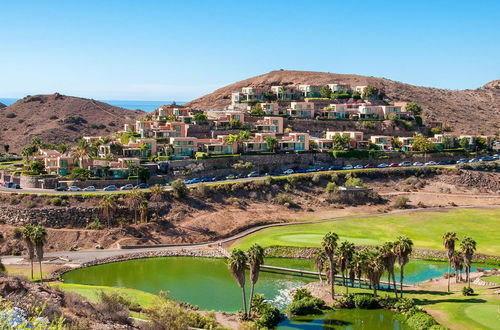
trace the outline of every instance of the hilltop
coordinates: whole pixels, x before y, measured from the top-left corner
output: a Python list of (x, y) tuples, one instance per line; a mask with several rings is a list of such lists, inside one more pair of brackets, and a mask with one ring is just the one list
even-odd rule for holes
[(84, 135), (107, 135), (122, 128), (124, 123), (130, 122), (144, 115), (144, 111), (136, 110), (130, 110), (113, 106), (96, 100), (61, 95), (56, 93), (51, 95), (44, 95), (28, 96), (0, 110), (0, 144), (8, 144), (12, 152), (17, 152), (34, 137), (38, 136), (44, 141), (50, 143), (73, 143)]
[(454, 127), (455, 133), (472, 134), (494, 134), (500, 131), (500, 80), (492, 81), (479, 88), (472, 90), (451, 90), (417, 86), (381, 78), (355, 75), (305, 71), (274, 71), (234, 83), (216, 90), (212, 93), (201, 97), (186, 104), (186, 106), (198, 109), (213, 109), (222, 108), (229, 105), (232, 92), (240, 91), (242, 87), (270, 87), (274, 85), (296, 85), (300, 84), (323, 85), (330, 83), (346, 83), (353, 86), (360, 85), (372, 85), (380, 89), (385, 95), (386, 102), (397, 101), (414, 101), (422, 106), (424, 119), (428, 121), (439, 121)]

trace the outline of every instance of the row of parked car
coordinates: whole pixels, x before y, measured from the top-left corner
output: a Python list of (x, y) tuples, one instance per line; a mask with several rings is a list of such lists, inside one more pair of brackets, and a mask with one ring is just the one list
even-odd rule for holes
[[(149, 188), (149, 184), (143, 183), (136, 185), (131, 184), (127, 184), (119, 188), (115, 185), (109, 185), (102, 189), (104, 191), (131, 190), (135, 188), (140, 189), (144, 189)], [(90, 192), (98, 190), (95, 186), (90, 186), (83, 188), (82, 188), (75, 186), (65, 187), (67, 186), (59, 186), (55, 188), (54, 189), (54, 190), (59, 191), (73, 191), (71, 192), (85, 191)]]
[(7, 187), (5, 188), (21, 189), (20, 185), (18, 184), (16, 184), (12, 182), (0, 182), (0, 186)]

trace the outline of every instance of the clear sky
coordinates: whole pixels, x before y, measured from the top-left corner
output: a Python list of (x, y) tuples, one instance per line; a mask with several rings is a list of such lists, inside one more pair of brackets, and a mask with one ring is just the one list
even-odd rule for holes
[(144, 0), (82, 0), (78, 1), (0, 0), (0, 97), (22, 97), (29, 94), (61, 92), (65, 94), (102, 99), (189, 100), (232, 82), (281, 68), (367, 75), (387, 78), (419, 85), (453, 89), (476, 88), (491, 80), (500, 79), (500, 0), (467, 1), (455, 0), (384, 1), (288, 0), (247, 1), (175, 0), (152, 1)]

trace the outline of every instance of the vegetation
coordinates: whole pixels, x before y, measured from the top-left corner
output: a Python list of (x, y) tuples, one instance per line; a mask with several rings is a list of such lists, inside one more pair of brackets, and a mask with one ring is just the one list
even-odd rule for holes
[(413, 241), (405, 236), (399, 236), (397, 240), (394, 245), (394, 252), (397, 258), (400, 269), (400, 297), (403, 298), (403, 291), (404, 271), (404, 267), (409, 261), (409, 257), (412, 252), (413, 248)]
[(415, 116), (420, 116), (422, 111), (421, 107), (416, 103), (414, 102), (408, 102), (406, 106), (406, 111), (414, 115)]
[(297, 289), (294, 294), (292, 303), (287, 307), (287, 313), (292, 316), (308, 315), (317, 314), (321, 314), (325, 308), (326, 303), (322, 300), (312, 296), (312, 295), (308, 290), (304, 289)]
[(459, 240), (458, 239), (457, 236), (455, 232), (447, 232), (442, 236), (443, 242), (445, 248), (447, 253), (448, 263), (448, 278), (447, 291), (450, 292), (450, 285), (452, 257), (454, 256), (455, 250), (455, 241)]
[(30, 262), (31, 268), (31, 279), (33, 280), (34, 276), (33, 273), (34, 273), (33, 269), (35, 253), (35, 248), (32, 239), (34, 227), (29, 224), (24, 227), (24, 228), (22, 232), (22, 237), (26, 245), (27, 250), (28, 254), (28, 258)]
[(335, 292), (334, 287), (335, 283), (334, 279), (336, 274), (336, 266), (334, 257), (338, 244), (338, 238), (339, 238), (337, 234), (332, 232), (328, 232), (322, 239), (321, 244), (323, 250), (329, 262), (329, 275), (331, 287), (331, 296), (334, 300)]
[(231, 253), (228, 262), (228, 266), (232, 276), (233, 276), (238, 284), (242, 290), (243, 306), (243, 319), (246, 319), (248, 316), (246, 300), (245, 285), (245, 270), (248, 259), (244, 251), (238, 249), (234, 249)]
[(178, 199), (181, 199), (187, 196), (188, 192), (188, 188), (187, 187), (182, 180), (178, 179), (172, 183), (172, 188), (174, 197)]

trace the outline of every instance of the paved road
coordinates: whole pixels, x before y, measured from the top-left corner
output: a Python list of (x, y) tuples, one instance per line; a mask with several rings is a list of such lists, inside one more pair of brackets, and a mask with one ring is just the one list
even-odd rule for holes
[[(332, 218), (319, 220), (288, 223), (281, 223), (264, 225), (250, 228), (232, 236), (221, 240), (202, 243), (177, 245), (158, 247), (153, 246), (130, 249), (115, 249), (93, 250), (71, 251), (50, 252), (45, 254), (45, 258), (52, 259), (46, 263), (61, 264), (80, 264), (100, 259), (118, 256), (122, 256), (144, 252), (149, 252), (171, 250), (192, 250), (210, 247), (216, 247), (220, 244), (228, 245), (232, 242), (256, 232), (267, 228), (288, 226), (339, 221), (348, 219), (368, 217), (382, 217), (397, 214), (421, 211), (428, 211), (450, 209), (479, 208), (476, 206), (462, 206), (460, 207), (444, 207), (424, 208), (401, 210), (397, 210), (385, 213), (376, 213)], [(25, 264), (26, 262), (20, 256), (4, 256), (1, 261), (5, 264)], [(481, 208), (496, 208), (499, 206), (485, 206)]]

